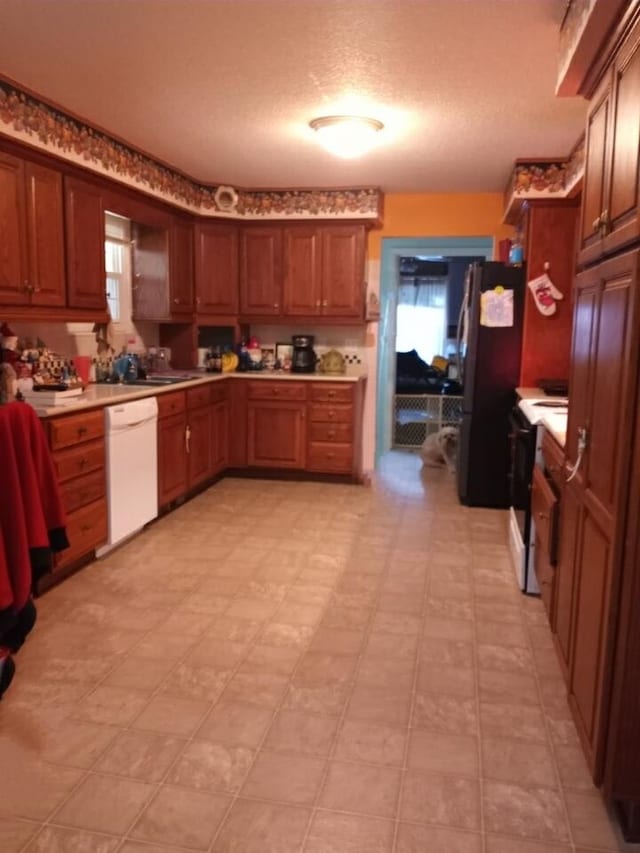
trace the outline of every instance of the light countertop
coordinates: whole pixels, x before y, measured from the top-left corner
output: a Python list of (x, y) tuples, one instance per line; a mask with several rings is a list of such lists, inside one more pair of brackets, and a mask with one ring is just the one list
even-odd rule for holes
[(527, 388), (517, 387), (516, 392), (521, 401), (520, 408), (530, 422), (536, 424), (542, 424), (551, 434), (560, 445), (564, 446), (566, 442), (567, 414), (567, 408), (560, 405), (556, 408), (536, 407), (535, 403), (541, 401), (552, 403), (556, 402), (559, 404), (567, 402), (567, 398), (547, 395), (539, 388)]
[(89, 385), (81, 396), (69, 398), (60, 404), (52, 406), (35, 406), (32, 400), (28, 401), (33, 407), (38, 415), (43, 418), (62, 415), (90, 408), (95, 408), (187, 389), (207, 383), (232, 380), (289, 381), (308, 381), (357, 383), (367, 377), (363, 374), (343, 374), (339, 375), (286, 373), (282, 372), (251, 371), (239, 373), (216, 374), (195, 370), (183, 372), (190, 379), (169, 385), (151, 387), (122, 384), (97, 383)]

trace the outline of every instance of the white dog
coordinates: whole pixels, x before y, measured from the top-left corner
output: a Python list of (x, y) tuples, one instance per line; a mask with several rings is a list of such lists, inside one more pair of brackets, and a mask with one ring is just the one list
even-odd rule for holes
[(457, 450), (458, 434), (458, 429), (455, 427), (443, 427), (437, 432), (427, 436), (421, 448), (420, 453), (424, 466), (429, 467), (441, 467), (445, 464), (450, 471), (455, 471), (455, 462)]

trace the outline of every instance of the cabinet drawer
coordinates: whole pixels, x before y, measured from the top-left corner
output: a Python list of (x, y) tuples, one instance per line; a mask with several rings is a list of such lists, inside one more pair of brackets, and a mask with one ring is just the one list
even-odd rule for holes
[(554, 492), (539, 466), (534, 466), (533, 481), (531, 496), (531, 506), (532, 518), (535, 524), (536, 538), (544, 555), (552, 565), (556, 563), (556, 527), (558, 502)]
[(560, 490), (563, 485), (564, 450), (546, 430), (543, 437), (542, 452), (546, 469), (555, 486)]
[(183, 391), (162, 394), (157, 396), (158, 410), (158, 417), (161, 418), (176, 414), (185, 410), (186, 406), (186, 397)]
[(272, 399), (301, 401), (306, 400), (306, 388), (303, 383), (281, 382), (264, 380), (249, 383), (248, 396), (249, 400), (267, 400)]
[(97, 470), (104, 472), (105, 462), (105, 451), (104, 440), (99, 440), (84, 443), (61, 451), (57, 451), (53, 454), (54, 464), (60, 482)]
[(353, 389), (350, 385), (323, 383), (314, 383), (311, 387), (310, 400), (316, 402), (328, 402), (351, 403), (353, 399)]
[(324, 472), (351, 473), (353, 462), (353, 446), (350, 444), (330, 444), (319, 442), (309, 442), (307, 458), (307, 469), (314, 471)]
[(329, 423), (311, 422), (309, 425), (309, 438), (311, 442), (350, 443), (352, 439), (352, 429), (351, 424), (343, 423)]
[(105, 478), (103, 470), (98, 470), (89, 474), (61, 483), (60, 488), (61, 495), (64, 507), (67, 513), (72, 513), (84, 506), (101, 498), (105, 495)]
[(211, 383), (210, 389), (211, 401), (213, 403), (221, 402), (229, 399), (229, 386), (228, 381), (220, 382)]
[(56, 568), (60, 568), (69, 564), (92, 551), (107, 541), (107, 505), (105, 499), (100, 499), (81, 508), (68, 516), (66, 529), (70, 547), (59, 554), (56, 558)]
[(334, 404), (312, 403), (309, 408), (309, 417), (312, 422), (352, 424), (353, 416), (353, 408), (349, 405), (340, 404), (332, 405)]
[(93, 439), (104, 437), (104, 413), (102, 409), (98, 409), (80, 414), (58, 418), (54, 418), (48, 421), (49, 442), (52, 450), (66, 447)]
[(193, 409), (202, 407), (211, 403), (211, 387), (207, 384), (190, 389), (186, 391), (186, 401), (187, 409)]

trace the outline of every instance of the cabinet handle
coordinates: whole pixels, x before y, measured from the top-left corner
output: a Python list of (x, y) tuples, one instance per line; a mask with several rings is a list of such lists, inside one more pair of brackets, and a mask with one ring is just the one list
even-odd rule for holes
[(82, 436), (87, 433), (87, 428), (83, 426), (77, 428), (77, 432), (78, 436)]
[(185, 429), (185, 449), (187, 454), (191, 453), (190, 452), (190, 433), (191, 431), (189, 426), (187, 425)]
[(542, 512), (538, 512), (537, 514), (539, 519), (547, 519), (548, 517), (548, 515), (546, 513)]
[(328, 413), (328, 417), (330, 418), (334, 418), (335, 416), (335, 412), (332, 410), (331, 409)]
[(328, 395), (330, 398), (335, 397), (335, 391), (330, 391), (329, 390)]
[(323, 300), (322, 304), (324, 308), (328, 306), (328, 300)]
[(196, 304), (199, 305), (201, 304), (201, 300), (200, 297), (196, 297)]
[(335, 430), (329, 430), (328, 433), (328, 437), (331, 438), (335, 437)]
[(592, 228), (594, 232), (596, 232), (600, 229), (602, 221), (602, 217), (598, 216), (593, 222), (592, 224)]
[(180, 302), (179, 298), (174, 298), (174, 304), (180, 304)]
[(318, 307), (322, 306), (321, 305), (321, 300), (316, 300), (315, 306)]
[(606, 208), (602, 213), (600, 217), (600, 230), (603, 236), (606, 235), (609, 228), (609, 216), (608, 211)]
[(88, 458), (84, 457), (79, 460), (79, 465), (81, 468), (85, 466), (88, 462)]
[(91, 525), (87, 523), (85, 523), (81, 525), (81, 532), (87, 532), (91, 530)]
[(277, 303), (278, 302), (274, 303), (273, 307), (275, 308), (273, 309), (277, 309), (279, 308), (279, 304)]

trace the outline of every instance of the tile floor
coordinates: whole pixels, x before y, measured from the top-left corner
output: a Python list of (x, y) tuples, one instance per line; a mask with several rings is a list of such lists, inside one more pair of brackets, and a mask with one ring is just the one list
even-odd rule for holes
[(226, 479), (39, 600), (40, 621), (17, 660), (19, 674), (0, 706), (0, 850), (5, 853), (174, 853), (191, 850), (231, 853), (576, 853), (626, 850), (603, 806), (584, 765), (540, 602), (518, 592), (505, 548), (505, 513), (459, 507), (448, 471), (421, 470), (417, 457), (392, 453), (372, 488)]

